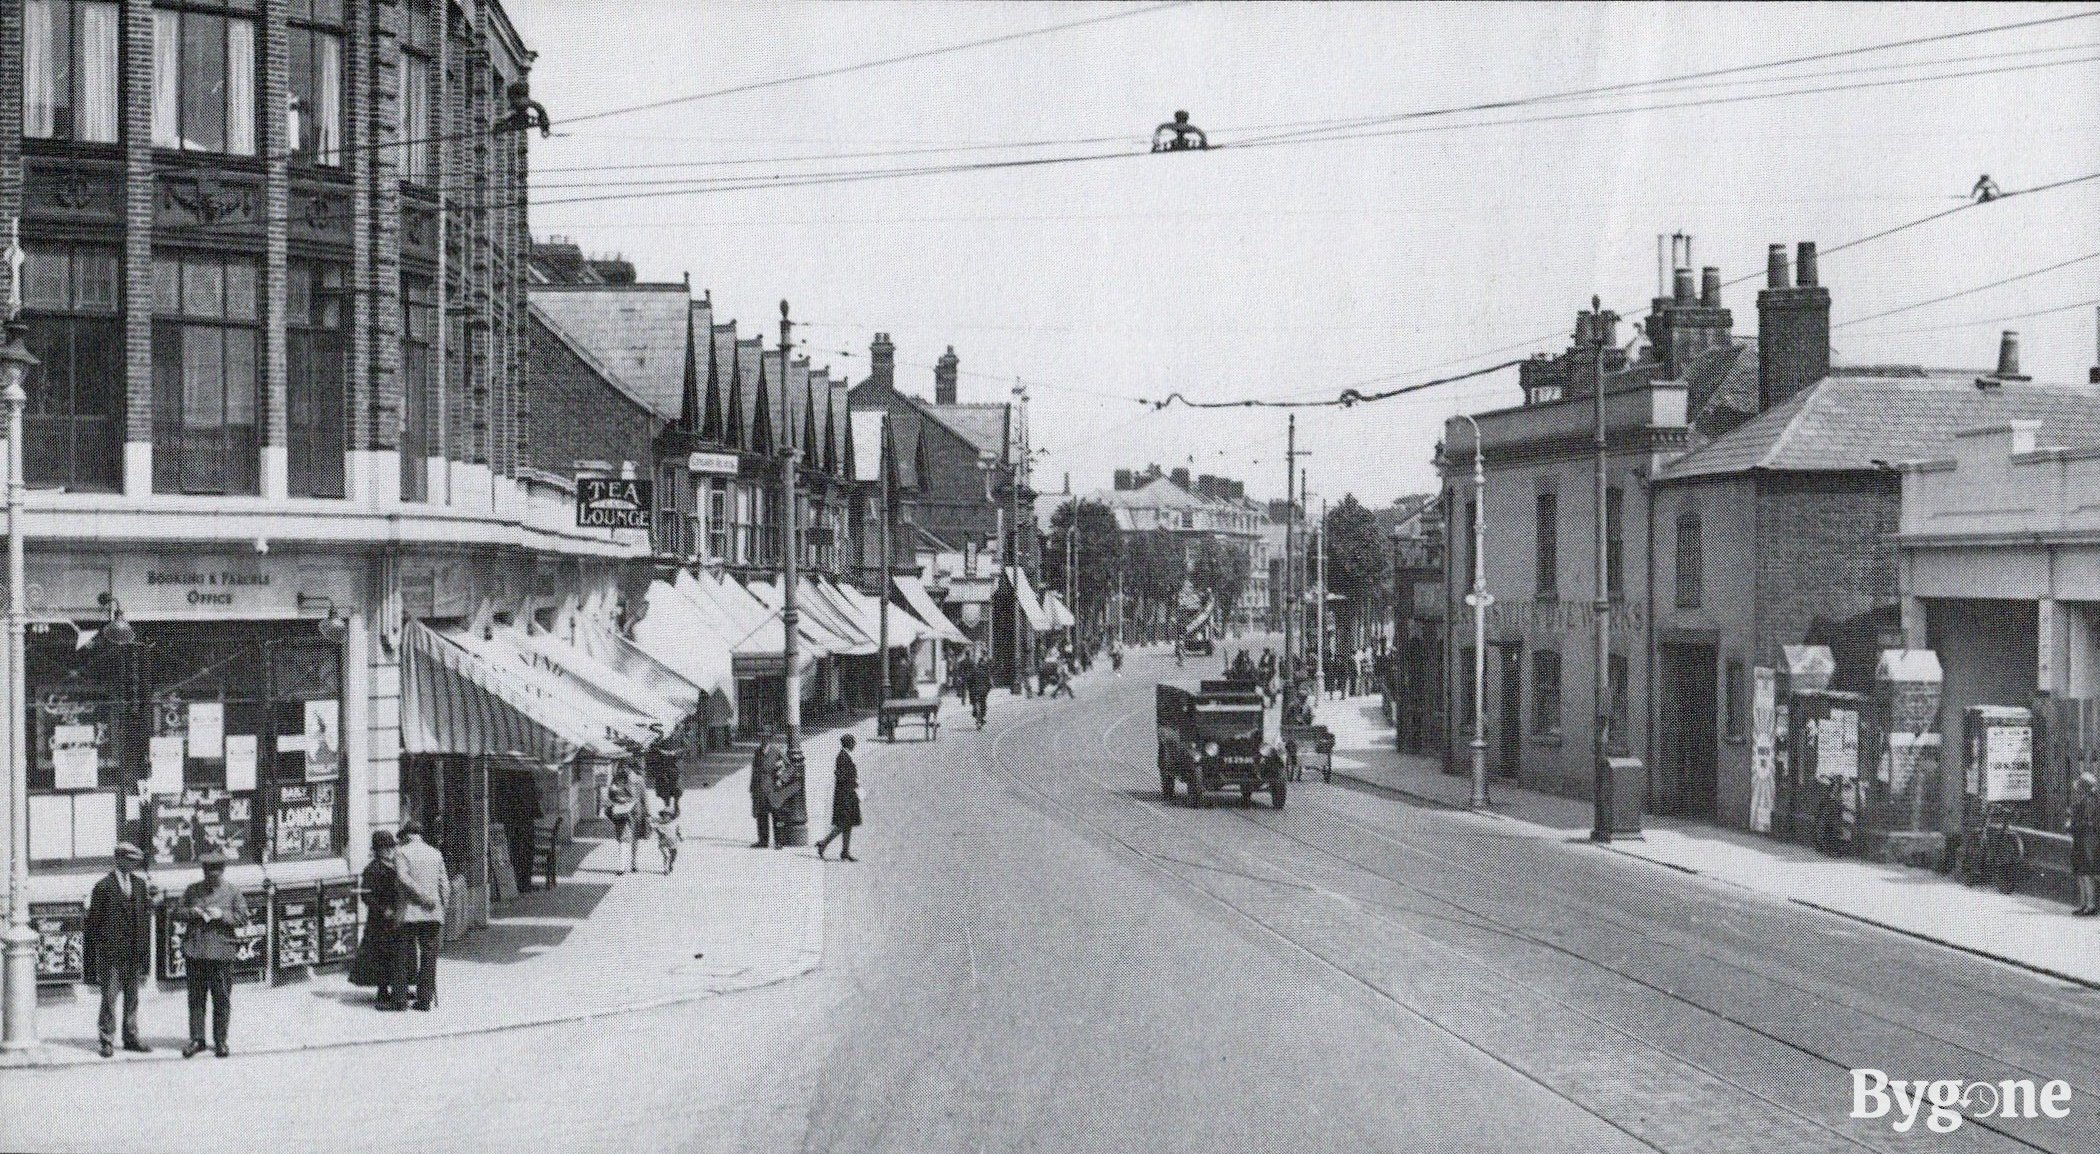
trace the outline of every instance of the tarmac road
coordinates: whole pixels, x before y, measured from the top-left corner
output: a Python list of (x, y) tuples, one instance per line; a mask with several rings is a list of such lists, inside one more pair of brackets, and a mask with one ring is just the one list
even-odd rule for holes
[[(856, 1151), (1704, 1151), (2100, 1149), (2100, 995), (1592, 848), (1515, 834), (1505, 823), (1332, 785), (1295, 785), (1285, 811), (1223, 803), (1200, 811), (1160, 800), (1152, 756), (1150, 679), (1214, 669), (1147, 654), (1082, 678), (1076, 700), (995, 701), (987, 731), (948, 724), (936, 744), (863, 745), (867, 819), (851, 863), (829, 867), (823, 968), (785, 985), (617, 1019), (348, 1050), (136, 1067), (0, 1072), (0, 1120), (34, 1111), (42, 1149), (660, 1149)], [(1968, 1120), (1945, 1136), (1851, 1117), (1853, 1067), (1877, 1067), (1893, 1078), (2064, 1078), (2073, 1088), (2070, 1118)], [(829, 766), (830, 739), (812, 745), (811, 768)]]

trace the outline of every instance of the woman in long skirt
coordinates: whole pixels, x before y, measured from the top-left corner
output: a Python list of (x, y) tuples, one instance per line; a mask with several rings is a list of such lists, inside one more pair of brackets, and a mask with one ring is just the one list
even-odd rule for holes
[(2066, 824), (2072, 839), (2072, 865), (2079, 893), (2079, 906), (2074, 912), (2081, 916), (2094, 916), (2100, 909), (2100, 852), (2100, 779), (2089, 771), (2080, 774), (2075, 783)]
[(858, 861), (850, 853), (851, 832), (862, 820), (856, 763), (851, 753), (857, 742), (852, 734), (841, 736), (841, 747), (835, 762), (835, 774), (832, 804), (832, 828), (815, 846), (820, 860), (834, 837), (841, 840), (841, 861)]

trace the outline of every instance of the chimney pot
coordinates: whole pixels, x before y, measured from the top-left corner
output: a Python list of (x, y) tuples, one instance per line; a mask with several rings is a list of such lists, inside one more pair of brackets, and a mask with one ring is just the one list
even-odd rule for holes
[(1702, 271), (1701, 306), (1710, 309), (1721, 307), (1721, 284), (1719, 268), (1707, 265)]
[(1593, 316), (1588, 310), (1578, 312), (1576, 320), (1574, 335), (1574, 342), (1579, 345), (1590, 343), (1593, 339)]
[(1816, 242), (1812, 241), (1798, 242), (1795, 266), (1795, 280), (1798, 287), (1815, 287), (1818, 283), (1818, 259)]
[(1694, 303), (1694, 274), (1690, 268), (1674, 269), (1673, 284), (1673, 298), (1676, 304), (1688, 306)]
[(1786, 247), (1782, 244), (1772, 244), (1768, 247), (1767, 270), (1767, 289), (1785, 289), (1790, 287)]
[(2020, 352), (2018, 331), (2006, 330), (2001, 333), (2001, 339), (1996, 377), (2009, 380), (2025, 380), (2020, 371)]

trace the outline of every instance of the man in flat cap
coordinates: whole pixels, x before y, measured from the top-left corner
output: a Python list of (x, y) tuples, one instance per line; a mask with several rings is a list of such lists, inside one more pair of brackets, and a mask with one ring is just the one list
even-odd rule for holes
[(138, 1025), (139, 986), (150, 960), (150, 933), (153, 899), (147, 880), (134, 873), (144, 856), (137, 846), (123, 842), (115, 848), (115, 867), (91, 891), (85, 930), (84, 967), (87, 977), (99, 985), (101, 994), (98, 1024), (101, 1057), (111, 1057), (118, 1038), (118, 1003), (121, 996), (123, 1049), (134, 1052), (151, 1052), (141, 1040)]
[(206, 1004), (208, 998), (212, 1014), (214, 1053), (221, 1058), (229, 1056), (228, 1037), (232, 968), (237, 952), (235, 929), (248, 921), (248, 911), (240, 891), (225, 880), (226, 853), (214, 847), (198, 857), (203, 879), (186, 887), (180, 911), (188, 926), (182, 948), (186, 967), (189, 1037), (182, 1054), (186, 1059), (205, 1049)]

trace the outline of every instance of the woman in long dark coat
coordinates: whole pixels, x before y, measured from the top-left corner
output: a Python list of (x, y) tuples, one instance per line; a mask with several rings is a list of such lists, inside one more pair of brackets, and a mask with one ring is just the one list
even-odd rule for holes
[(857, 765), (851, 753), (857, 742), (852, 734), (841, 736), (841, 748), (835, 761), (835, 776), (832, 803), (832, 828), (815, 846), (820, 860), (833, 838), (841, 839), (841, 861), (858, 861), (850, 853), (851, 831), (862, 822), (858, 782)]
[(2090, 772), (2080, 774), (2073, 787), (2073, 795), (2066, 823), (2072, 838), (2072, 865), (2078, 888), (2080, 902), (2075, 914), (2093, 917), (2100, 910), (2100, 853), (2100, 779)]
[(395, 958), (401, 946), (399, 917), (402, 906), (402, 892), (395, 862), (396, 839), (392, 831), (381, 829), (372, 834), (372, 858), (361, 874), (361, 892), (366, 911), (364, 934), (354, 966), (358, 975), (372, 978), (377, 987), (375, 1003), (378, 1009), (396, 1011), (406, 1009), (406, 990), (396, 991), (388, 983), (395, 971)]

